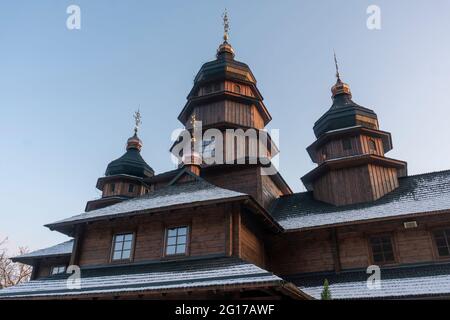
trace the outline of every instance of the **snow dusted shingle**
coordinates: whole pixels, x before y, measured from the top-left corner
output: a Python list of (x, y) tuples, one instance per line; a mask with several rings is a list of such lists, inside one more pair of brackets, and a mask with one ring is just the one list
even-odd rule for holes
[(74, 240), (73, 239), (50, 247), (38, 250), (18, 256), (12, 258), (13, 261), (17, 261), (21, 262), (35, 258), (39, 258), (55, 256), (66, 255), (70, 255), (72, 252)]
[(379, 288), (374, 287), (368, 288), (367, 283), (368, 275), (365, 270), (345, 272), (338, 274), (320, 274), (301, 277), (293, 280), (301, 290), (315, 298), (319, 299), (323, 288), (323, 284), (325, 277), (329, 282), (332, 299), (383, 299), (406, 298), (417, 298), (446, 296), (450, 296), (450, 264), (446, 263), (445, 264), (427, 265), (421, 265), (402, 267), (381, 268), (381, 279)]
[(218, 200), (246, 197), (246, 194), (225, 189), (215, 186), (203, 180), (198, 180), (188, 183), (174, 184), (139, 197), (128, 200), (103, 208), (76, 215), (66, 219), (61, 220), (46, 226), (50, 227), (77, 222), (92, 220), (142, 212), (150, 210), (167, 208), (175, 205), (192, 204)]
[(271, 285), (278, 285), (284, 283), (282, 279), (263, 269), (254, 265), (235, 258), (211, 258), (191, 261), (163, 262), (138, 265), (132, 265), (85, 269), (81, 269), (81, 289), (75, 289), (71, 290), (67, 288), (67, 275), (60, 275), (32, 281), (15, 286), (0, 290), (0, 299), (4, 298), (33, 297), (44, 296), (48, 297), (57, 296), (91, 294), (150, 291), (218, 286), (255, 284), (260, 283)]
[(375, 201), (366, 203), (342, 206), (335, 206), (315, 200), (311, 192), (298, 193), (280, 197), (272, 207), (271, 214), (280, 225), (287, 230), (299, 229), (340, 224), (351, 222), (393, 217), (418, 213), (434, 212), (446, 210), (450, 210), (450, 170), (437, 172), (399, 178), (399, 187), (390, 193)]

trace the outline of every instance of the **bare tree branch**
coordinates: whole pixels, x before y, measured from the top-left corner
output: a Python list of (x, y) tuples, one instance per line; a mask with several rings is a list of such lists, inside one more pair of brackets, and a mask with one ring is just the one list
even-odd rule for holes
[[(10, 259), (8, 258), (8, 254), (5, 245), (7, 241), (7, 237), (6, 239), (0, 240), (0, 289), (2, 288), (16, 285), (20, 283), (28, 281), (31, 275), (32, 267), (21, 263), (15, 263)], [(24, 247), (19, 247), (19, 254), (24, 254), (28, 252), (28, 249)]]

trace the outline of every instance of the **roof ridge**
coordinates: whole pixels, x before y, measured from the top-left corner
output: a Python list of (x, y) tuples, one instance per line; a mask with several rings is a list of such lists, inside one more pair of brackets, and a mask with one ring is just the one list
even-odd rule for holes
[(445, 169), (441, 170), (433, 171), (428, 172), (420, 173), (415, 174), (402, 177), (399, 177), (399, 179), (403, 179), (415, 177), (425, 176), (435, 174), (446, 173), (447, 171), (450, 175), (450, 169)]

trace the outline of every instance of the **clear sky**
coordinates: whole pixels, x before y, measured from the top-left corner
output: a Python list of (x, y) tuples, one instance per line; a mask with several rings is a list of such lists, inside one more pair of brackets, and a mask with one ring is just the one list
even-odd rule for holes
[[(333, 48), (337, 53), (343, 80), (350, 84), (355, 102), (375, 110), (379, 118), (381, 129), (392, 132), (394, 148), (387, 156), (408, 161), (410, 175), (450, 168), (450, 102), (450, 18), (450, 2), (446, 0), (422, 1), (361, 1), (303, 1), (295, 0), (185, 1), (42, 0), (33, 1), (2, 1), (0, 5), (0, 165), (0, 237), (9, 236), (11, 248), (21, 244), (35, 250), (64, 240), (65, 236), (49, 230), (42, 225), (82, 212), (86, 202), (101, 195), (95, 188), (97, 178), (103, 175), (108, 162), (123, 154), (126, 140), (133, 132), (133, 111), (140, 105), (143, 121), (140, 136), (144, 142), (143, 157), (159, 173), (174, 168), (169, 153), (171, 131), (181, 126), (176, 118), (184, 105), (194, 77), (202, 63), (213, 59), (222, 36), (221, 13), (228, 7), (231, 23), (230, 42), (236, 50), (236, 59), (250, 64), (273, 120), (268, 127), (280, 129), (281, 173), (296, 192), (304, 190), (299, 178), (313, 167), (305, 149), (314, 139), (312, 125), (331, 105), (330, 88), (334, 81)], [(71, 3), (81, 7), (81, 30), (68, 30), (66, 9)], [(381, 30), (368, 30), (366, 9), (373, 3), (381, 8)]]

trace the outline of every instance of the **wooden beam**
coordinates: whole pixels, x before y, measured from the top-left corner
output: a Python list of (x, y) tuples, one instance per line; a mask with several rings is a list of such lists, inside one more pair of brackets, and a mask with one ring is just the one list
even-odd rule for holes
[(332, 228), (330, 229), (331, 243), (331, 248), (333, 259), (335, 272), (339, 273), (340, 272), (342, 268), (341, 267), (339, 244), (337, 237), (337, 230), (336, 228)]

